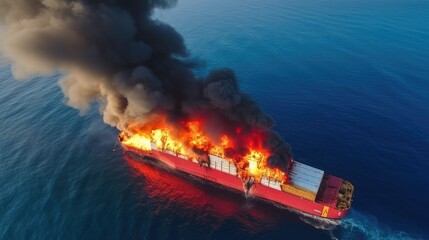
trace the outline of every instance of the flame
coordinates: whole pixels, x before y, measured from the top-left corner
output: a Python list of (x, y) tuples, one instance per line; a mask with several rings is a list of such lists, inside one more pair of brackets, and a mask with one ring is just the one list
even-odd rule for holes
[(159, 149), (172, 151), (178, 154), (185, 154), (185, 153), (183, 149), (183, 145), (181, 142), (173, 140), (168, 129), (156, 129), (151, 131), (151, 141), (155, 143), (156, 147)]
[(186, 124), (189, 131), (190, 144), (194, 147), (201, 150), (207, 151), (209, 150), (211, 146), (210, 141), (208, 137), (204, 135), (200, 128), (200, 122), (196, 121), (191, 121), (193, 122), (189, 122)]
[(220, 145), (214, 145), (210, 150), (210, 154), (215, 155), (222, 158), (226, 158), (225, 153), (225, 149), (230, 148), (232, 148), (231, 143), (227, 135), (222, 135), (221, 140), (221, 141)]
[(261, 170), (258, 165), (259, 165), (259, 163), (264, 161), (266, 157), (265, 156), (263, 153), (257, 151), (252, 149), (249, 154), (244, 157), (249, 163), (249, 172), (253, 175), (261, 175)]
[(119, 138), (123, 145), (146, 151), (152, 150), (151, 142), (158, 150), (167, 151), (187, 156), (191, 159), (196, 158), (198, 154), (211, 154), (225, 159), (236, 165), (239, 172), (239, 176), (246, 176), (250, 175), (260, 179), (263, 175), (283, 182), (287, 180), (285, 173), (279, 169), (274, 169), (267, 166), (267, 159), (270, 154), (268, 150), (263, 147), (263, 136), (256, 132), (244, 137), (242, 129), (238, 126), (232, 134), (225, 133), (218, 135), (219, 137), (211, 136), (204, 132), (202, 127), (203, 125), (203, 120), (195, 120), (178, 123), (169, 123), (164, 119), (156, 119), (144, 124), (136, 124), (130, 125), (128, 130), (120, 133)]
[(136, 134), (129, 136), (126, 135), (125, 132), (121, 132), (120, 134), (120, 138), (123, 138), (122, 143), (126, 145), (133, 146), (141, 150), (147, 151), (151, 150), (151, 143), (150, 139), (144, 136), (142, 136), (138, 134)]

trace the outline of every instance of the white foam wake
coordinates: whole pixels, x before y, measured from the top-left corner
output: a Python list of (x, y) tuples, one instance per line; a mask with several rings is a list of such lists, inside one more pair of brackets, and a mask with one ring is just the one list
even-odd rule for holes
[(298, 214), (301, 220), (317, 229), (325, 230), (329, 232), (329, 236), (334, 240), (342, 239), (346, 240), (351, 239), (360, 239), (377, 240), (381, 239), (386, 240), (395, 240), (399, 239), (403, 240), (420, 239), (425, 239), (415, 236), (411, 236), (408, 232), (393, 230), (388, 226), (380, 223), (376, 217), (368, 214), (361, 213), (355, 210), (351, 210), (347, 218), (340, 220), (327, 219), (300, 212), (292, 209), (288, 209)]
[(336, 228), (337, 226), (341, 224), (341, 220), (327, 219), (301, 212), (295, 211), (299, 214), (299, 218), (306, 223), (309, 224), (318, 229), (327, 230), (332, 230)]
[(419, 238), (410, 236), (409, 233), (402, 231), (394, 230), (385, 224), (380, 223), (376, 217), (368, 214), (364, 214), (354, 210), (352, 210), (348, 218), (344, 219), (339, 230), (340, 239), (356, 239), (356, 237), (360, 238), (369, 239), (384, 239), (388, 240), (405, 239), (405, 240), (412, 239), (421, 239)]

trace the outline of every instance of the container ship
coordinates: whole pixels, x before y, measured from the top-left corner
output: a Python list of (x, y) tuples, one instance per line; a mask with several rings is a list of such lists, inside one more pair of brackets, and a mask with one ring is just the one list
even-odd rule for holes
[(117, 138), (122, 147), (130, 156), (138, 160), (152, 161), (165, 164), (172, 169), (242, 192), (248, 195), (268, 201), (318, 217), (332, 219), (340, 219), (345, 217), (350, 210), (353, 196), (354, 188), (350, 182), (327, 173), (321, 170), (291, 159), (285, 172), (274, 172), (261, 169), (257, 152), (242, 159), (247, 163), (245, 168), (241, 165), (212, 151), (198, 156), (191, 156), (182, 151), (174, 151), (165, 144), (165, 137), (161, 140), (134, 134), (121, 132)]

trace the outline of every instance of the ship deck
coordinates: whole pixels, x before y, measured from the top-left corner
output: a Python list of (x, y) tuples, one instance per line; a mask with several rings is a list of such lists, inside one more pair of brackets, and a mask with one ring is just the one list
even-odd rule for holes
[[(307, 213), (325, 218), (338, 219), (345, 217), (349, 211), (353, 191), (352, 186), (345, 185), (343, 180), (325, 173), (321, 170), (309, 166), (298, 162), (295, 166), (291, 181), (292, 185), (287, 184), (281, 185), (270, 180), (265, 185), (263, 182), (254, 184), (247, 190), (249, 194), (293, 208)], [(240, 191), (244, 190), (243, 180), (237, 175), (237, 169), (224, 159), (218, 159), (214, 156), (210, 156), (210, 163), (202, 163), (193, 159), (189, 159), (184, 156), (178, 155), (170, 151), (163, 151), (154, 149), (150, 151), (142, 150), (129, 146), (123, 146), (124, 150), (132, 152), (155, 160), (159, 160), (172, 168), (186, 173), (218, 184), (233, 189)], [(337, 209), (337, 198), (338, 193), (340, 193), (344, 187), (344, 200), (342, 200), (344, 207)], [(295, 186), (292, 188), (282, 189), (286, 186)], [(312, 192), (317, 190), (317, 194)]]

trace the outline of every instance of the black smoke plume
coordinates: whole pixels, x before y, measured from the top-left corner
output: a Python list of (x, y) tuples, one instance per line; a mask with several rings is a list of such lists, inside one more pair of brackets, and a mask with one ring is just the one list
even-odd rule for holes
[(175, 117), (189, 116), (206, 112), (220, 119), (264, 132), (268, 138), (265, 144), (274, 153), (270, 158), (271, 166), (284, 168), (291, 157), (290, 149), (286, 142), (277, 134), (270, 130), (273, 126), (273, 120), (263, 112), (255, 101), (240, 91), (235, 74), (229, 68), (212, 71), (206, 79), (199, 79), (194, 76), (191, 65), (182, 59), (187, 59), (189, 54), (182, 37), (170, 26), (151, 17), (155, 8), (169, 8), (175, 6), (176, 0), (0, 0), (0, 22), (2, 26), (1, 47), (3, 54), (11, 61), (15, 78), (26, 78), (34, 74), (52, 74), (60, 71), (64, 76), (60, 81), (61, 88), (70, 106), (82, 110), (87, 110), (95, 100), (99, 102), (104, 122), (124, 130), (129, 122), (144, 122), (152, 115), (160, 112), (170, 114)]

